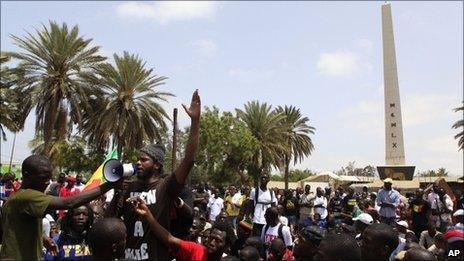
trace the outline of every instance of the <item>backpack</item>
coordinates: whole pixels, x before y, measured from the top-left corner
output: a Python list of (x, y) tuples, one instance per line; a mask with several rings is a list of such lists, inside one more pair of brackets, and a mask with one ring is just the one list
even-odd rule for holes
[[(282, 228), (283, 230), (283, 224), (279, 223), (278, 232), (278, 238), (279, 238), (285, 242), (283, 235)], [(269, 226), (270, 225), (266, 224), (264, 232), (264, 234), (266, 233), (269, 227)]]
[[(255, 188), (255, 196), (254, 205), (255, 207), (258, 203), (264, 205), (268, 205), (268, 203), (266, 203), (258, 202), (259, 191), (259, 187), (257, 185)], [(274, 196), (274, 192), (269, 189), (268, 189), (270, 193), (271, 197), (271, 204), (270, 202), (271, 206), (273, 204)]]

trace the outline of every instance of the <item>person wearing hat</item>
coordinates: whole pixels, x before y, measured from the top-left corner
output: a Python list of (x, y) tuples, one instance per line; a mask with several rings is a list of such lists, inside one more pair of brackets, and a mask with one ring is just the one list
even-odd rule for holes
[(453, 215), (453, 216), (455, 219), (454, 225), (456, 228), (463, 229), (464, 231), (464, 209), (458, 209)]
[(411, 233), (413, 233), (413, 231), (409, 230), (409, 226), (407, 222), (408, 221), (402, 220), (397, 222), (396, 223), (396, 228), (398, 232), (398, 236), (403, 239), (407, 238), (406, 237), (406, 234)]
[[(456, 228), (457, 227), (453, 227), (444, 233), (444, 237), (446, 238), (448, 245), (448, 261), (461, 260), (463, 260), (464, 254), (464, 230)], [(452, 250), (453, 255), (449, 255)]]
[(400, 203), (400, 199), (399, 192), (392, 188), (392, 179), (387, 177), (384, 181), (384, 186), (378, 190), (378, 195), (376, 201), (380, 208), (379, 213), (381, 222), (386, 224), (393, 225), (395, 221), (396, 217), (396, 209)]
[(352, 219), (354, 221), (354, 225), (357, 233), (358, 233), (355, 238), (357, 241), (361, 240), (361, 235), (366, 228), (374, 223), (373, 217), (369, 214), (365, 213), (363, 213)]
[(110, 217), (114, 216), (123, 217), (127, 230), (127, 240), (124, 259), (153, 260), (171, 260), (168, 249), (149, 229), (148, 221), (135, 214), (133, 205), (126, 199), (138, 197), (143, 200), (152, 214), (163, 228), (170, 229), (171, 218), (170, 214), (175, 206), (175, 202), (183, 188), (190, 171), (194, 164), (199, 141), (199, 129), (201, 109), (201, 104), (200, 97), (197, 89), (192, 96), (190, 107), (183, 105), (184, 109), (191, 119), (191, 123), (189, 137), (185, 149), (184, 158), (176, 170), (165, 177), (162, 177), (164, 161), (165, 150), (163, 146), (159, 144), (150, 144), (141, 149), (138, 157), (137, 168), (137, 180), (132, 182), (127, 186), (122, 186), (115, 190), (114, 196), (104, 216)]
[(320, 244), (324, 237), (326, 236), (327, 232), (326, 230), (319, 227), (311, 225), (302, 229), (297, 232), (298, 233), (297, 237), (293, 251), (294, 261), (300, 261), (313, 260), (313, 258), (316, 254), (318, 250)]

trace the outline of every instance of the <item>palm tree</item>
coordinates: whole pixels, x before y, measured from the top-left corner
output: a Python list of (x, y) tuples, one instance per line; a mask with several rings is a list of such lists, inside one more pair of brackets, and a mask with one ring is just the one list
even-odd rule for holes
[(112, 135), (113, 143), (117, 145), (118, 154), (121, 158), (122, 147), (141, 148), (144, 141), (160, 140), (163, 133), (168, 129), (165, 121), (170, 118), (158, 101), (167, 101), (166, 98), (173, 95), (166, 92), (160, 92), (156, 90), (158, 86), (164, 84), (166, 77), (154, 75), (152, 69), (147, 69), (144, 62), (137, 56), (124, 52), (122, 56), (114, 55), (115, 66), (107, 63), (99, 65), (94, 76), (90, 76), (89, 80), (100, 87), (100, 89), (104, 92), (102, 97), (94, 96), (101, 101), (96, 103), (100, 105), (90, 117), (84, 120), (82, 131), (84, 135), (90, 140), (102, 145), (106, 144)]
[[(73, 148), (79, 148), (84, 152), (88, 147), (86, 140), (81, 137), (77, 135), (72, 135), (67, 138), (62, 140), (52, 139), (49, 144), (49, 157), (54, 167), (58, 168), (60, 172), (67, 166), (71, 163), (66, 157), (69, 155), (69, 151)], [(39, 134), (29, 141), (28, 145), (31, 150), (33, 154), (44, 154), (45, 145), (43, 135)], [(79, 164), (83, 164), (82, 160)], [(75, 160), (79, 162), (79, 159)]]
[(14, 42), (22, 51), (10, 54), (19, 61), (18, 69), (24, 72), (18, 83), (29, 96), (32, 106), (36, 108), (36, 133), (42, 133), (44, 141), (44, 148), (43, 153), (48, 156), (50, 152), (50, 142), (54, 140), (58, 141), (66, 138), (72, 130), (74, 124), (79, 124), (82, 119), (82, 111), (88, 109), (86, 89), (93, 88), (81, 79), (88, 74), (93, 72), (90, 70), (107, 58), (98, 55), (99, 47), (90, 46), (92, 39), (85, 39), (79, 36), (79, 31), (76, 25), (70, 31), (64, 22), (61, 26), (51, 20), (48, 28), (44, 24), (42, 30), (36, 30), (34, 35), (30, 33), (23, 37), (11, 36)]
[(309, 156), (314, 149), (314, 146), (311, 139), (309, 135), (314, 133), (315, 128), (307, 124), (309, 120), (307, 117), (302, 117), (300, 110), (293, 106), (288, 106), (282, 107), (280, 106), (275, 109), (275, 113), (285, 115), (285, 119), (282, 121), (282, 125), (286, 128), (288, 133), (291, 134), (287, 138), (286, 142), (290, 148), (286, 153), (280, 155), (281, 160), (283, 160), (285, 171), (284, 173), (285, 189), (289, 189), (288, 188), (289, 165), (293, 157), (293, 163), (301, 162), (305, 157)]
[(461, 116), (462, 118), (453, 124), (452, 128), (457, 129), (461, 129), (461, 130), (456, 136), (455, 134), (455, 139), (458, 139), (458, 144), (459, 150), (464, 150), (464, 119), (463, 115), (464, 111), (464, 105), (460, 107), (459, 107), (453, 110), (456, 112), (462, 111)]
[(236, 109), (237, 116), (245, 123), (252, 134), (260, 143), (259, 153), (254, 158), (255, 163), (258, 171), (269, 170), (271, 166), (277, 166), (279, 155), (286, 153), (290, 150), (287, 142), (286, 142), (289, 136), (288, 129), (282, 122), (286, 119), (284, 113), (277, 113), (273, 111), (271, 106), (266, 103), (261, 104), (257, 101), (252, 101), (245, 104), (244, 110)]
[(10, 57), (5, 55), (4, 53), (1, 53), (0, 60), (1, 67), (0, 88), (0, 97), (2, 102), (0, 104), (0, 129), (1, 135), (3, 140), (6, 141), (6, 134), (4, 128), (13, 131), (17, 129), (17, 125), (14, 120), (13, 116), (16, 110), (15, 109), (17, 105), (15, 102), (16, 98), (15, 94), (10, 88), (13, 84), (11, 77), (11, 70), (7, 67), (2, 65), (9, 61)]
[(2, 52), (0, 55), (1, 72), (0, 81), (0, 100), (2, 101), (0, 104), (0, 129), (1, 135), (4, 141), (6, 140), (5, 128), (12, 132), (18, 132), (24, 128), (25, 121), (30, 111), (31, 107), (30, 100), (23, 97), (27, 97), (26, 93), (17, 87), (18, 80), (21, 76), (21, 71), (15, 68), (10, 68), (3, 65), (11, 59), (11, 54)]

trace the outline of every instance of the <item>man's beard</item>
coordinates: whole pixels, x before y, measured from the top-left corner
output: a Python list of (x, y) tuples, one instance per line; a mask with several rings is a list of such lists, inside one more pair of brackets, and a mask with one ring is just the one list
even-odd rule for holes
[(143, 172), (141, 173), (137, 173), (137, 179), (140, 180), (146, 180), (151, 177), (151, 176), (155, 174), (154, 168), (152, 166), (151, 168), (143, 170)]

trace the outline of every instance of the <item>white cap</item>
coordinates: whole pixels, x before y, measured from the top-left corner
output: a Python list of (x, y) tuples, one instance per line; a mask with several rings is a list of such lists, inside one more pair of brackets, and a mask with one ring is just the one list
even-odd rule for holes
[(391, 178), (387, 178), (383, 180), (384, 183), (388, 183), (392, 184), (393, 180)]
[(371, 215), (366, 213), (363, 213), (358, 216), (352, 219), (355, 221), (359, 221), (367, 225), (369, 225), (373, 224), (374, 221)]
[(453, 216), (455, 217), (460, 216), (464, 216), (464, 209), (458, 209), (458, 210), (454, 212)]
[(409, 228), (409, 226), (407, 222), (403, 220), (396, 222), (397, 224), (403, 227), (408, 228)]

